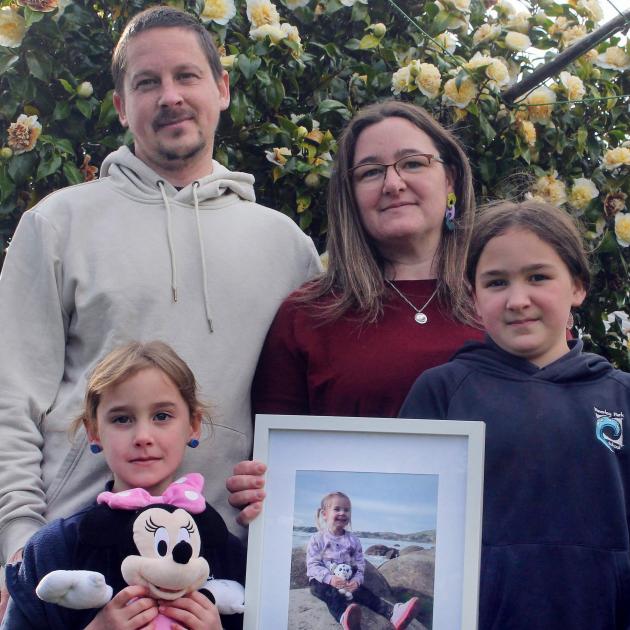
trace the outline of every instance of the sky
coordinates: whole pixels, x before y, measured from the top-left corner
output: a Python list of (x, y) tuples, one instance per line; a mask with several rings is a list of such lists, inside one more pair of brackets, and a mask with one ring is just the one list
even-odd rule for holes
[(294, 524), (300, 526), (314, 526), (316, 512), (324, 495), (333, 491), (342, 491), (350, 498), (352, 506), (352, 529), (359, 531), (386, 531), (400, 533), (409, 533), (436, 528), (438, 476), (434, 475), (322, 471), (296, 471), (296, 482)]

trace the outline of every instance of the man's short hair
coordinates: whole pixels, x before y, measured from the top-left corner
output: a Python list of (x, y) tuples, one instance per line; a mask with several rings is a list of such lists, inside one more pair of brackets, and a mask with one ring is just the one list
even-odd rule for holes
[(173, 28), (177, 27), (190, 30), (196, 34), (200, 45), (208, 61), (215, 80), (219, 81), (223, 74), (223, 68), (220, 61), (220, 57), (215, 44), (210, 34), (203, 26), (196, 17), (184, 11), (168, 6), (156, 6), (147, 9), (135, 15), (128, 23), (118, 41), (113, 54), (111, 68), (115, 89), (118, 93), (122, 95), (124, 78), (127, 66), (127, 51), (129, 40), (141, 33), (156, 28)]

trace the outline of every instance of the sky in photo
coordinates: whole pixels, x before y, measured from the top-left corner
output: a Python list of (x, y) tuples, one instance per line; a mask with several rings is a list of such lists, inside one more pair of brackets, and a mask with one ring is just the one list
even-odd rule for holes
[(294, 522), (295, 526), (314, 526), (316, 512), (324, 495), (333, 491), (340, 491), (349, 496), (352, 506), (352, 528), (359, 531), (409, 533), (436, 528), (438, 475), (333, 471), (297, 471), (296, 480)]

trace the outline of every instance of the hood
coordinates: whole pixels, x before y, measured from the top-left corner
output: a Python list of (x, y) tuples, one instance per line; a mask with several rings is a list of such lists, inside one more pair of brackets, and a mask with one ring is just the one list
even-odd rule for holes
[(487, 335), (485, 342), (470, 342), (466, 344), (453, 356), (452, 360), (465, 362), (472, 368), (491, 375), (498, 375), (504, 378), (515, 380), (527, 380), (534, 379), (559, 383), (568, 382), (596, 380), (613, 370), (611, 364), (604, 358), (594, 354), (582, 352), (583, 344), (581, 340), (569, 340), (569, 352), (543, 368), (539, 368), (528, 360), (509, 353), (497, 346)]
[[(123, 146), (106, 157), (101, 166), (100, 177), (112, 177), (131, 196), (138, 199), (153, 200), (163, 198), (157, 183), (161, 181), (167, 197), (184, 204), (194, 205), (193, 182), (178, 190), (139, 159), (133, 153), (127, 146)], [(199, 180), (196, 187), (197, 196), (201, 205), (205, 201), (217, 198), (227, 193), (234, 193), (244, 200), (254, 202), (255, 196), (253, 185), (255, 180), (251, 174), (240, 172), (232, 172), (214, 160), (212, 160), (213, 170), (211, 174)]]
[(232, 172), (213, 160), (212, 165), (212, 173), (201, 179), (196, 180), (179, 190), (172, 185), (133, 154), (128, 147), (124, 146), (107, 156), (101, 167), (100, 178), (110, 177), (117, 186), (135, 201), (148, 204), (162, 204), (165, 210), (164, 220), (171, 266), (171, 289), (173, 302), (177, 302), (178, 283), (177, 272), (177, 258), (172, 233), (172, 202), (188, 205), (194, 208), (203, 284), (201, 288), (209, 330), (213, 332), (212, 315), (208, 290), (206, 260), (199, 214), (205, 203), (226, 195), (236, 195), (246, 201), (255, 202), (254, 177), (250, 174), (239, 172)]

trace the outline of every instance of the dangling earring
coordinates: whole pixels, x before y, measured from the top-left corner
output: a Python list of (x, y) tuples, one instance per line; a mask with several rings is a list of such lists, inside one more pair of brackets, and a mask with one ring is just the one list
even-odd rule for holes
[(90, 450), (93, 454), (99, 454), (103, 450), (101, 446), (99, 444), (95, 443), (91, 443), (89, 446)]
[(573, 329), (575, 323), (573, 314), (574, 313), (570, 312), (568, 318), (566, 326), (567, 329), (569, 330)]
[(455, 228), (455, 223), (454, 223), (456, 212), (455, 204), (457, 200), (457, 198), (454, 192), (449, 192), (447, 196), (447, 206), (444, 219), (445, 225), (448, 231), (453, 231)]
[(199, 441), (198, 439), (194, 438), (193, 438), (188, 441), (187, 446), (188, 446), (193, 449), (198, 447), (200, 442)]

